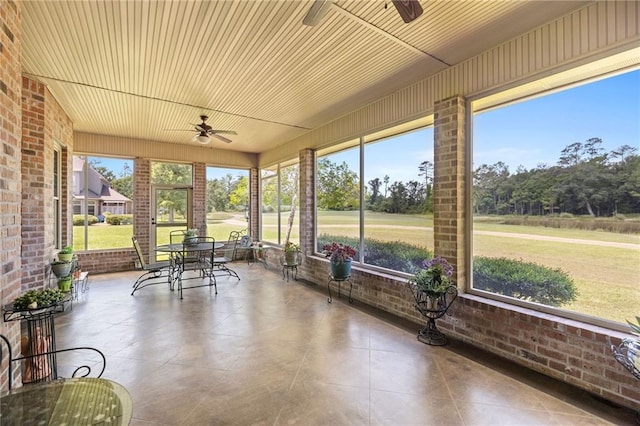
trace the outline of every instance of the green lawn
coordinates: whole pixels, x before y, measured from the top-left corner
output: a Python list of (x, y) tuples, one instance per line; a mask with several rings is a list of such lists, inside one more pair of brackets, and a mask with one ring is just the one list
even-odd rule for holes
[[(622, 322), (639, 314), (640, 298), (640, 236), (593, 231), (505, 225), (494, 223), (482, 222), (474, 225), (474, 231), (505, 233), (505, 236), (476, 233), (473, 241), (474, 255), (493, 257), (506, 257), (535, 262), (554, 268), (560, 268), (572, 277), (578, 289), (578, 299), (563, 308), (595, 316)], [(399, 215), (365, 212), (366, 237), (387, 241), (401, 241), (433, 249), (433, 216), (413, 215)], [(90, 249), (131, 247), (132, 225), (117, 226), (98, 225), (89, 227)], [(319, 212), (318, 225), (320, 233), (358, 237), (358, 212)], [(230, 231), (247, 228), (237, 215), (230, 224), (219, 216), (208, 225), (209, 235), (219, 240), (226, 240)], [(524, 234), (531, 236), (556, 237), (597, 242), (632, 244), (631, 248), (519, 238), (512, 234)], [(272, 242), (277, 240), (277, 213), (263, 215), (263, 240)], [(83, 240), (82, 227), (74, 227), (74, 247), (80, 247)], [(158, 243), (168, 242), (169, 228), (163, 228)], [(297, 222), (292, 231), (292, 240), (297, 241), (299, 234)], [(289, 213), (282, 213), (281, 218), (282, 227), (286, 226)]]

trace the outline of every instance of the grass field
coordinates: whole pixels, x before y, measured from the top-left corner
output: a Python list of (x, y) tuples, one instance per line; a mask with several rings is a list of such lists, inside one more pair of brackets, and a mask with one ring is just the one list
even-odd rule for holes
[[(563, 270), (574, 280), (578, 291), (577, 300), (562, 308), (598, 317), (622, 322), (639, 314), (640, 298), (640, 235), (617, 234), (608, 232), (507, 225), (489, 222), (474, 223), (475, 234), (473, 239), (474, 255), (520, 259)], [(398, 215), (366, 212), (365, 217), (365, 237), (388, 241), (400, 241), (433, 249), (433, 221), (431, 216), (411, 215)], [(112, 247), (131, 247), (132, 226), (109, 226), (101, 225), (89, 227), (90, 249), (100, 249)], [(319, 212), (318, 233), (358, 237), (358, 212)], [(242, 216), (235, 216), (230, 221), (228, 217), (219, 217), (209, 223), (209, 235), (219, 240), (226, 240), (230, 231), (246, 228), (246, 222)], [(263, 241), (277, 241), (277, 214), (263, 214)], [(74, 247), (80, 247), (84, 237), (82, 227), (74, 227)], [(163, 228), (158, 244), (168, 242), (169, 228)], [(572, 242), (535, 239), (536, 236), (575, 240), (581, 240)], [(298, 240), (297, 224), (292, 231), (292, 239)], [(285, 225), (288, 214), (282, 214), (281, 221)], [(605, 245), (614, 245), (619, 243), (623, 245), (619, 247)]]

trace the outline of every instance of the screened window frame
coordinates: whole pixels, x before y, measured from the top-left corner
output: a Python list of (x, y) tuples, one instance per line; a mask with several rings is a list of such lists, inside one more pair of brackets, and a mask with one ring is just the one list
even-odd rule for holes
[[(527, 91), (526, 95), (518, 94), (517, 87), (503, 88), (497, 88), (487, 92), (466, 98), (465, 132), (467, 136), (466, 156), (469, 161), (466, 162), (466, 173), (470, 178), (466, 180), (465, 187), (466, 221), (465, 225), (466, 233), (464, 237), (466, 254), (465, 265), (467, 274), (464, 291), (469, 294), (546, 314), (550, 314), (579, 322), (624, 332), (628, 332), (628, 325), (619, 322), (579, 312), (537, 303), (502, 295), (473, 287), (473, 199), (473, 170), (474, 146), (473, 142), (474, 134), (473, 130), (474, 114), (504, 107), (536, 98), (550, 95), (582, 85), (589, 84), (620, 74), (640, 69), (640, 64), (611, 69), (608, 65), (608, 58), (601, 60), (605, 64), (601, 70), (596, 65), (598, 61), (587, 65), (589, 69), (589, 75), (576, 71), (577, 77), (568, 83), (566, 77), (558, 79), (563, 82), (554, 84), (548, 82), (544, 77), (525, 84)], [(472, 110), (474, 102), (480, 102), (482, 106), (476, 110)], [(496, 96), (496, 102), (487, 104), (486, 99)], [(535, 92), (530, 89), (531, 85), (541, 88)], [(574, 70), (567, 71), (570, 75)]]

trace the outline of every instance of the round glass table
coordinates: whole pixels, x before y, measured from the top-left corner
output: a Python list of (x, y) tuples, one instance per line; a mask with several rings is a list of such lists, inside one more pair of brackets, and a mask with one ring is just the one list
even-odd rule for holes
[(96, 378), (69, 378), (28, 385), (0, 394), (0, 425), (95, 425), (99, 424), (120, 425), (128, 425), (132, 416), (132, 400), (130, 395), (124, 387), (117, 383), (106, 379)]

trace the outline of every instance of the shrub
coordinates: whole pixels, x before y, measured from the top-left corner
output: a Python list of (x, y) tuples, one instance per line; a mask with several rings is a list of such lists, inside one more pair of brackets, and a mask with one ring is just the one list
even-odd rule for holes
[(478, 256), (474, 258), (473, 275), (473, 284), (474, 288), (520, 299), (539, 303), (551, 306), (560, 306), (576, 299), (576, 289), (572, 279), (566, 273), (559, 269), (552, 269), (535, 263), (503, 258), (491, 258)]
[[(365, 259), (367, 264), (398, 271), (409, 273), (414, 273), (418, 271), (423, 260), (432, 258), (433, 254), (428, 249), (398, 241), (392, 242), (381, 241), (372, 239), (365, 239)], [(341, 243), (356, 248), (356, 252), (359, 245), (359, 239), (333, 235), (323, 234), (318, 237), (318, 250), (321, 251), (321, 247), (332, 242)]]
[(132, 224), (133, 220), (133, 216), (130, 214), (124, 214), (120, 215), (111, 215), (107, 216), (105, 221), (110, 225), (119, 225)]
[[(85, 217), (84, 215), (73, 215), (73, 225), (76, 226), (83, 226)], [(96, 216), (92, 215), (88, 215), (87, 219), (88, 223), (88, 225), (92, 225), (98, 223), (98, 219)]]

